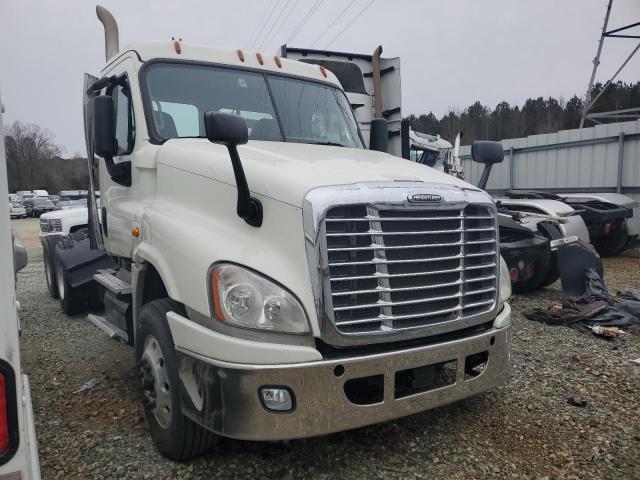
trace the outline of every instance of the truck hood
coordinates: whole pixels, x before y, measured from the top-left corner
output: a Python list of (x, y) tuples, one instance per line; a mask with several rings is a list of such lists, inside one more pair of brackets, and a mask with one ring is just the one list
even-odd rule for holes
[(66, 209), (62, 210), (58, 210), (42, 214), (40, 218), (44, 220), (55, 219), (66, 220), (78, 218), (84, 219), (86, 221), (88, 214), (88, 209), (85, 207), (78, 207), (76, 208)]
[[(473, 186), (454, 177), (426, 166), (381, 152), (343, 147), (281, 142), (252, 141), (238, 148), (239, 153), (251, 191), (301, 208), (306, 194), (315, 187), (370, 182), (406, 181), (440, 183), (478, 190)], [(235, 186), (235, 179), (226, 147), (214, 144), (205, 139), (170, 139), (161, 146), (158, 156), (158, 163)]]

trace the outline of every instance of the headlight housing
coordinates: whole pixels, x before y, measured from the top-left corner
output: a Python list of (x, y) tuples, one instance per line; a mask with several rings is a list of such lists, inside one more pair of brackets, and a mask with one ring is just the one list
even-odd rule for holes
[(302, 334), (310, 332), (309, 324), (303, 308), (299, 301), (288, 291), (274, 282), (248, 269), (232, 264), (218, 264), (211, 270), (211, 289), (214, 314), (217, 319), (235, 326), (257, 330)]
[(503, 257), (500, 254), (500, 280), (499, 287), (500, 289), (499, 294), (498, 309), (500, 310), (506, 301), (508, 300), (512, 293), (511, 286), (511, 281), (508, 267)]

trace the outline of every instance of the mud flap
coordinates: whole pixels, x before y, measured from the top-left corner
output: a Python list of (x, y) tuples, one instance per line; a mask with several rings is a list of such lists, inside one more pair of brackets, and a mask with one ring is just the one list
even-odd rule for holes
[(90, 241), (87, 235), (82, 235), (70, 234), (67, 238), (59, 242), (55, 247), (55, 258), (62, 266), (67, 276), (70, 286), (74, 288), (93, 282), (93, 275), (99, 269), (104, 269), (113, 268), (115, 264), (112, 258), (102, 250), (95, 250), (90, 248)]
[(587, 283), (586, 280), (586, 273), (589, 269), (593, 269), (603, 278), (603, 266), (601, 258), (595, 250), (592, 245), (588, 244), (581, 240), (576, 242), (571, 244), (559, 246), (557, 252), (560, 274), (561, 283), (564, 295), (568, 298), (578, 298), (584, 296)]

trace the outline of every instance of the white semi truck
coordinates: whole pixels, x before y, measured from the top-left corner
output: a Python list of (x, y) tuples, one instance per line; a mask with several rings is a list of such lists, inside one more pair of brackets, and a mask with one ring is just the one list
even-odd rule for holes
[[(85, 77), (85, 124), (92, 191), (99, 175), (102, 206), (99, 220), (94, 194), (89, 193), (90, 238), (56, 250), (56, 264), (65, 295), (83, 285), (76, 275), (86, 264), (80, 257), (92, 247), (109, 254), (117, 265), (94, 274), (106, 313), (87, 317), (110, 335), (132, 344), (141, 369), (143, 401), (152, 438), (161, 452), (174, 459), (186, 459), (211, 448), (217, 435), (250, 440), (284, 440), (326, 434), (400, 417), (465, 398), (503, 384), (510, 375), (510, 286), (508, 272), (498, 252), (496, 207), (486, 192), (453, 177), (367, 147), (340, 83), (329, 69), (283, 58), (241, 51), (223, 51), (176, 41), (136, 43), (120, 50), (116, 22), (110, 13), (98, 6), (98, 15), (105, 28), (106, 64), (99, 77)], [(387, 122), (376, 118), (369, 123), (370, 146), (383, 151), (387, 146)], [(476, 149), (488, 161), (501, 156), (501, 146), (487, 142)]]
[[(20, 330), (15, 291), (15, 274), (27, 265), (27, 254), (18, 237), (11, 232), (8, 210), (4, 209), (0, 212), (0, 479), (14, 480), (39, 480), (40, 472), (29, 379), (22, 370), (19, 341)], [(7, 174), (5, 154), (2, 116), (3, 108), (0, 98), (0, 191), (8, 192)]]

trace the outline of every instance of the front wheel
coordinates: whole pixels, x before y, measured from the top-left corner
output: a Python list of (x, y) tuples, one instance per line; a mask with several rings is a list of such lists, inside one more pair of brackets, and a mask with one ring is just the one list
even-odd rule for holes
[(182, 413), (180, 399), (180, 386), (174, 345), (166, 318), (167, 311), (180, 311), (179, 305), (168, 299), (150, 301), (142, 308), (135, 340), (136, 358), (141, 367), (143, 391), (142, 401), (153, 442), (162, 454), (174, 460), (182, 461), (199, 455), (211, 449), (215, 444), (217, 436), (191, 420)]

